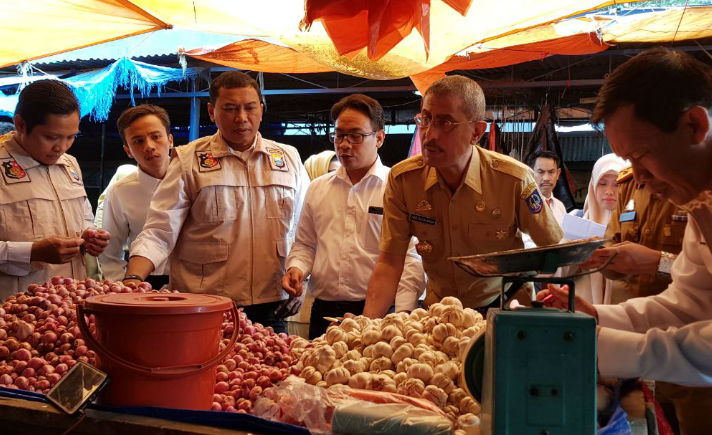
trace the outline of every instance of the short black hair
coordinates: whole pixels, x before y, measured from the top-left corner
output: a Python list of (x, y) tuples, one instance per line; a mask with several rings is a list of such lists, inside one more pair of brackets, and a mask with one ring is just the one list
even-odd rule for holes
[(634, 113), (637, 117), (654, 125), (664, 132), (671, 132), (676, 130), (679, 119), (687, 109), (698, 105), (708, 109), (712, 108), (712, 67), (683, 52), (672, 51), (662, 46), (644, 51), (617, 67), (606, 79), (598, 94), (592, 118), (593, 123), (603, 122), (611, 115), (623, 106), (632, 105)]
[(27, 134), (29, 134), (35, 126), (46, 124), (48, 115), (67, 115), (80, 112), (80, 107), (77, 98), (69, 86), (59, 80), (43, 79), (29, 84), (20, 93), (15, 111), (15, 114), (20, 116), (25, 124)]
[(332, 122), (336, 122), (336, 120), (343, 111), (347, 109), (352, 109), (362, 113), (370, 119), (371, 125), (374, 131), (379, 131), (384, 129), (385, 125), (385, 117), (383, 108), (378, 101), (364, 94), (351, 94), (341, 99), (332, 106), (330, 115)]
[(127, 144), (124, 134), (124, 130), (130, 126), (136, 120), (145, 116), (152, 115), (156, 116), (161, 122), (165, 128), (167, 136), (170, 134), (170, 119), (168, 113), (160, 106), (148, 104), (144, 104), (129, 108), (123, 111), (117, 120), (117, 129), (124, 144)]
[(538, 158), (546, 158), (554, 160), (557, 168), (561, 168), (561, 160), (558, 155), (554, 152), (546, 150), (546, 151), (541, 150), (536, 152), (531, 156), (530, 161), (530, 167), (534, 167)]
[(255, 79), (244, 73), (239, 71), (227, 71), (220, 74), (210, 85), (209, 93), (210, 97), (210, 103), (215, 105), (218, 98), (220, 89), (223, 88), (229, 89), (234, 88), (241, 88), (252, 87), (257, 93), (259, 101), (263, 102), (262, 96), (259, 85)]

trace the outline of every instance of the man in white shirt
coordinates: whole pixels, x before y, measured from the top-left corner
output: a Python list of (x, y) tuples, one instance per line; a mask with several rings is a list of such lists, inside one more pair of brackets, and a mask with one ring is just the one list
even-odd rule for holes
[(286, 332), (286, 323), (274, 312), (288, 296), (281, 288), (284, 266), (309, 180), (298, 153), (294, 147), (263, 138), (258, 130), (262, 119), (263, 107), (259, 83), (240, 71), (227, 71), (211, 82), (208, 113), (219, 129), (215, 135), (199, 139), (176, 149), (164, 178), (155, 191), (143, 230), (132, 244), (125, 283), (139, 283), (171, 255), (170, 288), (186, 292), (217, 294), (232, 298), (245, 312), (249, 319), (274, 328), (275, 332)]
[[(576, 309), (595, 316), (600, 326), (598, 337), (598, 366), (602, 376), (641, 377), (692, 386), (712, 386), (712, 244), (712, 100), (712, 68), (682, 52), (674, 52), (664, 48), (655, 48), (643, 52), (626, 62), (609, 75), (600, 91), (592, 120), (605, 123), (605, 132), (613, 150), (622, 157), (631, 161), (636, 181), (687, 211), (689, 217), (681, 252), (673, 264), (671, 271), (672, 282), (667, 289), (658, 295), (632, 299), (617, 305), (590, 305), (577, 296)], [(552, 286), (537, 296), (541, 299), (553, 291), (556, 307), (565, 305), (566, 292)], [(686, 433), (702, 433), (689, 427)], [(711, 405), (697, 404), (709, 411)]]
[(556, 153), (549, 151), (539, 151), (532, 155), (532, 168), (535, 175), (534, 177), (545, 202), (549, 205), (557, 221), (561, 224), (563, 217), (566, 213), (566, 209), (563, 202), (554, 197), (553, 190), (556, 186), (561, 173), (560, 160)]
[(86, 194), (77, 160), (66, 153), (72, 145), (79, 130), (80, 114), (78, 101), (70, 88), (58, 80), (39, 80), (25, 87), (20, 94), (14, 117), (15, 130), (0, 145), (0, 300), (25, 289), (29, 284), (45, 282), (55, 275), (84, 280), (86, 273), (82, 260), (83, 251), (95, 256), (101, 253), (110, 237), (110, 233), (92, 228), (93, 215)]
[[(117, 119), (117, 129), (122, 140), (124, 150), (129, 157), (137, 161), (138, 169), (116, 182), (108, 188), (104, 200), (102, 226), (114, 236), (99, 258), (105, 278), (115, 281), (121, 281), (125, 275), (126, 262), (124, 258), (124, 246), (130, 245), (142, 230), (153, 194), (167, 170), (173, 145), (173, 138), (170, 132), (170, 120), (166, 111), (158, 106), (145, 104), (127, 109)], [(146, 279), (156, 290), (168, 283), (168, 264), (161, 264)]]
[[(381, 162), (377, 152), (385, 140), (383, 108), (376, 100), (361, 94), (353, 94), (342, 99), (331, 108), (331, 115), (336, 130), (329, 135), (342, 166), (336, 171), (317, 178), (309, 185), (297, 231), (297, 237), (287, 260), (287, 271), (282, 280), (283, 288), (290, 294), (301, 295), (304, 277), (311, 275), (309, 286), (315, 297), (311, 315), (309, 336), (310, 340), (324, 333), (329, 323), (323, 316), (339, 317), (347, 313), (362, 314), (369, 279), (379, 254), (379, 242), (383, 213), (383, 195), (389, 170)], [(424, 291), (425, 281), (422, 264), (412, 245), (400, 281), (396, 298), (396, 311), (415, 309), (419, 295)]]

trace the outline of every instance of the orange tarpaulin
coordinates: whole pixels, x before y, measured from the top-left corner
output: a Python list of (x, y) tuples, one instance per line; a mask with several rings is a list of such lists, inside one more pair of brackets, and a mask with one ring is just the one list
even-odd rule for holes
[(189, 56), (210, 62), (240, 69), (267, 72), (292, 73), (312, 73), (332, 71), (329, 67), (320, 64), (311, 58), (288, 47), (281, 46), (260, 40), (249, 39), (237, 42), (215, 50), (196, 49), (185, 53)]
[[(598, 53), (607, 49), (608, 45), (602, 42), (595, 31), (573, 34), (569, 36), (554, 37), (556, 24), (550, 24), (537, 29), (533, 29), (487, 42), (483, 48), (475, 48), (464, 56), (454, 56), (444, 63), (427, 71), (411, 76), (412, 81), (422, 94), (433, 82), (442, 77), (448, 72), (456, 70), (483, 69), (507, 66), (534, 60), (539, 60), (552, 55), (578, 55)], [(530, 40), (537, 41), (511, 46), (507, 44)], [(540, 38), (552, 38), (542, 40)]]
[[(321, 20), (338, 53), (344, 55), (367, 47), (368, 58), (372, 60), (380, 59), (415, 29), (419, 32), (423, 39), (426, 55), (429, 53), (430, 41), (430, 0), (306, 0), (303, 25), (308, 30), (315, 20)], [(464, 16), (472, 0), (443, 0), (443, 2)]]

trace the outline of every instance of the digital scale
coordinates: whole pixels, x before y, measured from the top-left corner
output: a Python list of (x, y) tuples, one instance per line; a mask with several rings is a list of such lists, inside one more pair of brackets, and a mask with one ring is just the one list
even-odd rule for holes
[[(470, 274), (482, 277), (499, 277), (503, 278), (499, 309), (489, 309), (486, 332), (473, 339), (463, 359), (463, 381), (468, 390), (482, 405), (481, 434), (593, 434), (597, 432), (596, 405), (597, 363), (595, 319), (588, 315), (574, 312), (574, 278), (581, 275), (559, 278), (540, 274), (553, 274), (558, 267), (580, 263), (587, 259), (595, 249), (603, 245), (606, 239), (593, 239), (530, 249), (521, 249), (488, 254), (449, 258)], [(569, 285), (569, 310), (545, 308), (535, 300), (532, 307), (505, 309), (505, 288), (507, 284), (523, 281)]]

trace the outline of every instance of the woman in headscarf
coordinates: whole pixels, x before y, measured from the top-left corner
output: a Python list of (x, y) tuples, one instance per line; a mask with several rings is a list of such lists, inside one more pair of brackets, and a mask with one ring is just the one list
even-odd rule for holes
[[(598, 159), (594, 165), (591, 178), (588, 187), (588, 192), (584, 204), (582, 217), (607, 227), (611, 215), (616, 206), (618, 197), (618, 188), (616, 180), (619, 172), (629, 166), (628, 162), (613, 154), (607, 154)], [(575, 279), (576, 294), (595, 304), (610, 303), (610, 294), (605, 294), (606, 281), (602, 273), (598, 272)]]
[(334, 150), (326, 150), (308, 157), (304, 163), (305, 168), (311, 180), (313, 180), (318, 177), (327, 173), (335, 170), (341, 165), (336, 155)]

